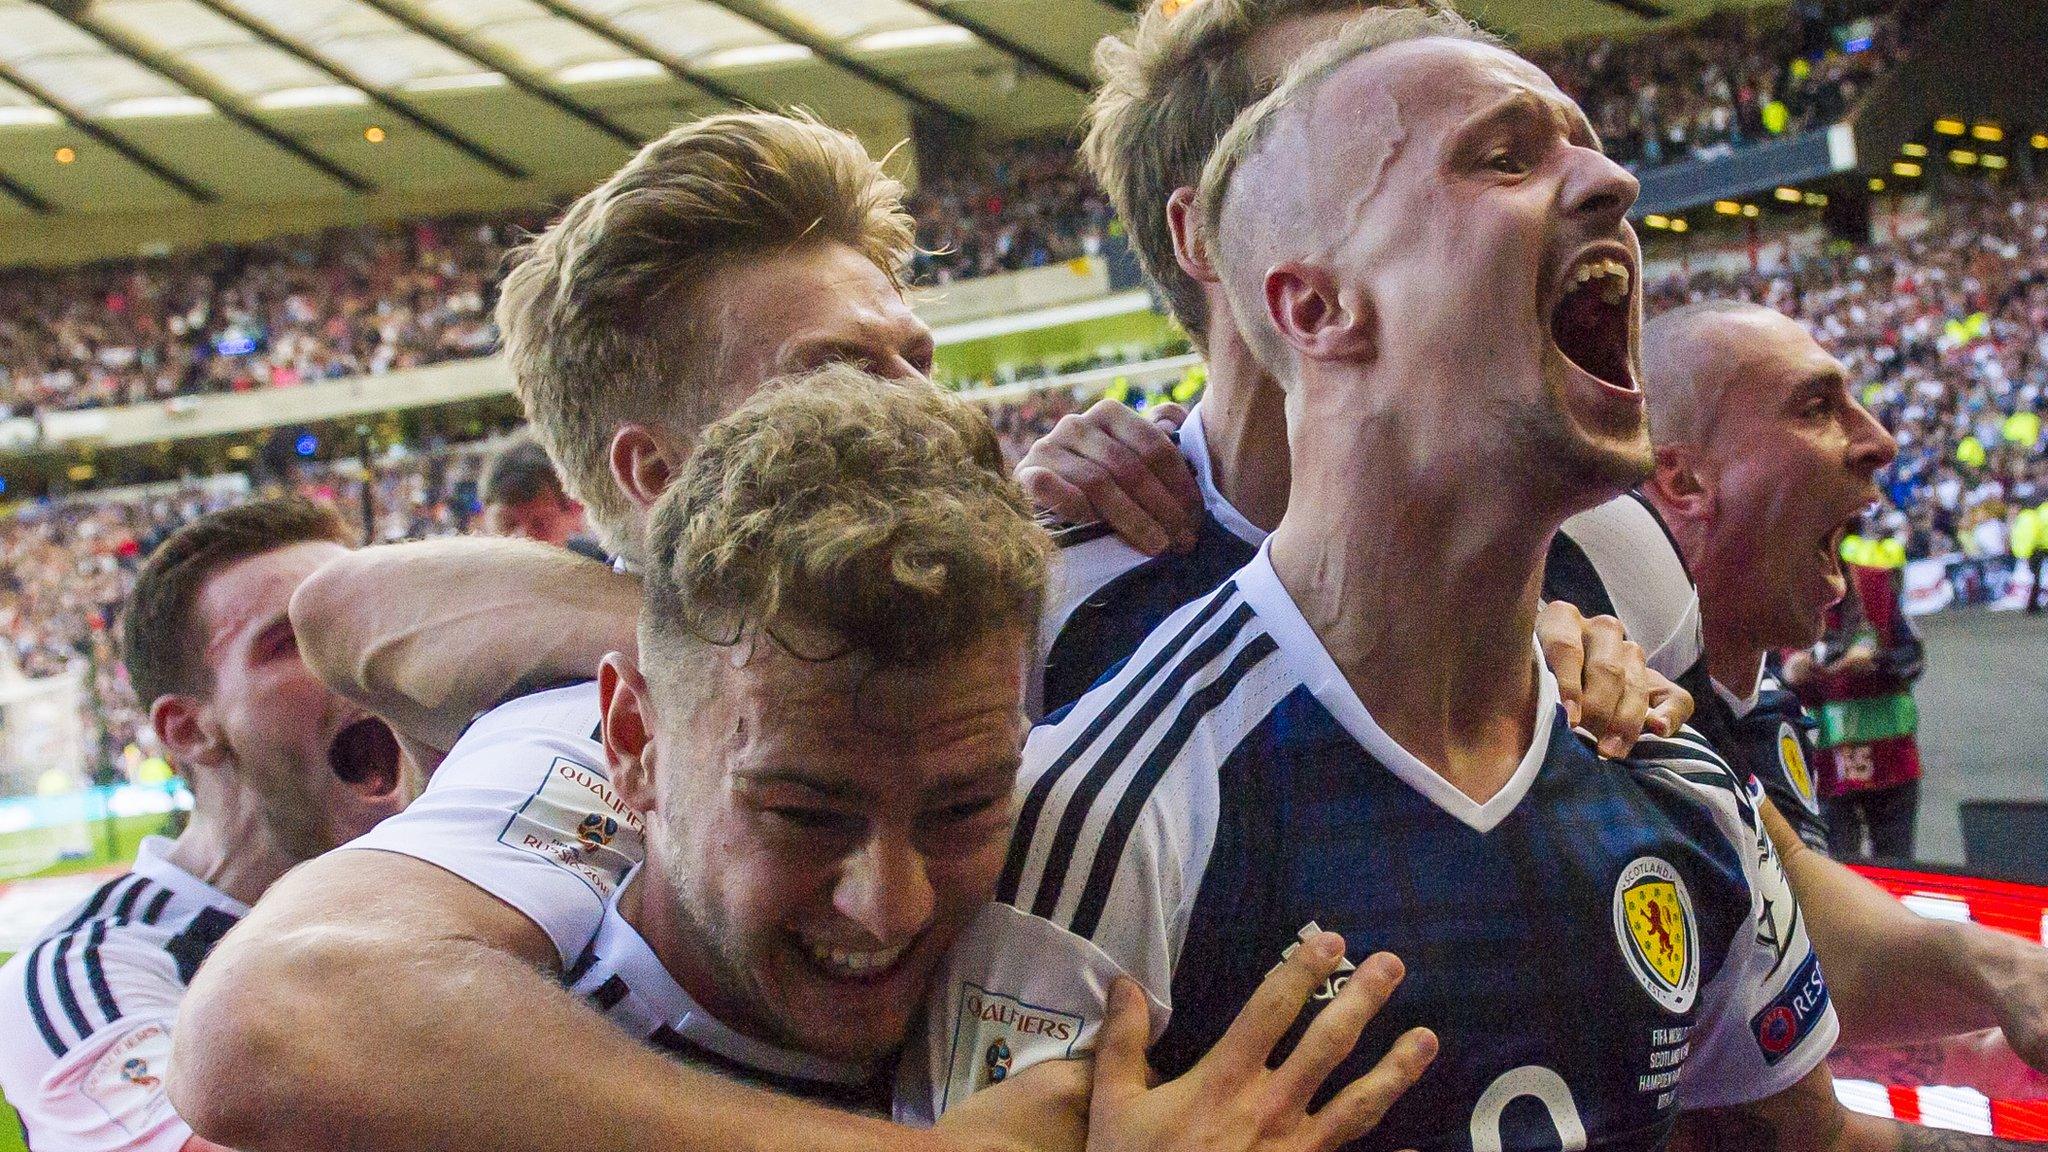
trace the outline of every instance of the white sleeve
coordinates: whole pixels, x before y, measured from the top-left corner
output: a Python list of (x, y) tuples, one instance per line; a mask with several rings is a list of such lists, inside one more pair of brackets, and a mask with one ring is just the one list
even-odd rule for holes
[(344, 848), (381, 850), (417, 858), (445, 869), (515, 908), (547, 933), (556, 946), (564, 969), (573, 964), (600, 924), (610, 895), (644, 855), (640, 817), (612, 791), (601, 745), (588, 736), (596, 721), (595, 686), (587, 685), (539, 695), (588, 692), (588, 701), (574, 698), (546, 713), (517, 700), (481, 717), (449, 753), (419, 800)]
[[(15, 957), (4, 969), (4, 1003), (0, 1003), (0, 1032), (6, 1039), (0, 1059), (0, 1089), (19, 1114), (30, 1146), (38, 1152), (177, 1152), (192, 1133), (173, 1110), (164, 1090), (172, 1027), (183, 990), (169, 974), (169, 960), (156, 967), (125, 962), (118, 941), (106, 943), (107, 978), (119, 989), (121, 1015), (75, 1041), (59, 1026), (54, 1043), (46, 1042), (33, 1023), (25, 980), (36, 979), (45, 1011), (60, 1012), (52, 973), (30, 971), (26, 962), (36, 950)], [(88, 997), (85, 979), (76, 978), (75, 997)]]
[(1840, 1031), (1818, 960), (1808, 940), (1804, 921), (1781, 864), (1755, 810), (1762, 797), (1762, 785), (1751, 776), (1745, 794), (1714, 787), (1715, 813), (1741, 860), (1751, 893), (1751, 916), (1739, 926), (1720, 971), (1702, 992), (1702, 1010), (1680, 1081), (1679, 1104), (1682, 1110), (1728, 1107), (1762, 1100), (1794, 1086), (1825, 1059)]
[[(1019, 805), (1031, 827), (1020, 825), (1000, 901), (984, 910), (954, 946), (942, 979), (934, 984), (926, 1020), (932, 1115), (941, 1115), (969, 1094), (1043, 1061), (1078, 1056), (1091, 1049), (1117, 974), (1138, 980), (1149, 999), (1152, 1036), (1161, 1034), (1170, 1016), (1173, 973), (1193, 894), (1186, 862), (1188, 808), (1203, 804), (1201, 791), (1170, 783), (1152, 790), (1114, 860), (1100, 858), (1109, 803), (1086, 804), (1090, 796), (1077, 770), (1048, 783), (1036, 804), (1030, 797), (1069, 724), (1034, 733), (1019, 784)], [(1127, 773), (1119, 771), (1093, 798), (1115, 797)], [(1076, 717), (1088, 711), (1096, 693), (1076, 705)]]

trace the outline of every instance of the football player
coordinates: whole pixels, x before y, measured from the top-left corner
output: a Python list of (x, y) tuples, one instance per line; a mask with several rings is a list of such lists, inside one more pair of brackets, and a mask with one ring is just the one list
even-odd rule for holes
[(176, 839), (145, 838), (131, 871), (105, 883), (0, 969), (0, 1088), (20, 1114), (30, 1145), (41, 1152), (169, 1151), (211, 1149), (174, 1110), (165, 1091), (175, 1018), (187, 987), (215, 944), (284, 872), (363, 833), (404, 805), (409, 776), (390, 728), (321, 684), (300, 658), (287, 610), (290, 595), (309, 573), (354, 545), (350, 531), (330, 507), (295, 498), (260, 500), (202, 517), (172, 533), (144, 562), (123, 613), (123, 662), (138, 699), (147, 702), (150, 726), (192, 787), (191, 821)]
[[(1696, 737), (1644, 741), (1632, 763), (1608, 764), (1556, 725), (1556, 692), (1530, 648), (1544, 551), (1564, 519), (1643, 478), (1652, 463), (1637, 380), (1638, 255), (1625, 220), (1636, 182), (1602, 154), (1583, 115), (1537, 70), (1449, 14), (1372, 12), (1303, 62), (1225, 137), (1195, 199), (1204, 238), (1253, 356), (1284, 384), (1292, 467), (1288, 511), (1257, 557), (1215, 593), (1175, 614), (1111, 677), (1030, 741), (1003, 900), (955, 952), (957, 1005), (998, 999), (1092, 1020), (1105, 1012), (1108, 973), (1137, 974), (1155, 1015), (1154, 1062), (1170, 1076), (1226, 1022), (1210, 1006), (1240, 994), (1296, 936), (1335, 924), (1428, 961), (1373, 1027), (1395, 1027), (1404, 1008), (1441, 1026), (1446, 1056), (1361, 1147), (1660, 1147), (1684, 1109), (1691, 1140), (1711, 1146), (1904, 1147), (1941, 1136), (1842, 1113), (1821, 1064), (1837, 1025), (1752, 797)], [(1005, 1023), (957, 1010), (933, 1013), (935, 1053), (1003, 1043), (1017, 1069), (1059, 1053)], [(973, 1079), (958, 1063), (934, 1073), (957, 1096)]]
[[(597, 742), (608, 701), (593, 682), (525, 695), (481, 718), (457, 741), (461, 720), (428, 734), (448, 755), (423, 798), (377, 836), (294, 874), (269, 897), (193, 988), (178, 1041), (174, 1098), (201, 1133), (237, 1148), (600, 1147), (962, 1147), (957, 1133), (927, 1135), (745, 1088), (675, 1062), (592, 1012), (592, 1006), (646, 1020), (619, 988), (646, 996), (665, 986), (651, 972), (627, 976), (630, 940), (619, 929), (615, 898), (643, 857), (641, 819)], [(523, 400), (610, 548), (644, 568), (647, 516), (707, 425), (785, 369), (856, 359), (885, 377), (921, 377), (931, 345), (891, 279), (911, 235), (894, 185), (851, 137), (799, 118), (745, 113), (685, 124), (648, 148), (524, 253), (503, 291), (499, 315)], [(1287, 987), (1320, 984), (1338, 960), (1318, 951), (1253, 1008), (1246, 1034), (1207, 1072), (1150, 1094), (1142, 1059), (1097, 1063), (1126, 1122), (1091, 1118), (1148, 1147), (1194, 1107), (1278, 1116), (1320, 1058), (1314, 1050), (1285, 1077), (1267, 1077), (1261, 1037), (1293, 1020)], [(738, 1028), (751, 974), (715, 964), (707, 1017), (662, 1013), (675, 1035), (789, 1090), (787, 1056), (763, 1055), (762, 1028)], [(622, 638), (609, 610), (567, 642), (635, 651), (638, 583), (550, 549), (532, 547), (590, 593), (572, 603), (628, 604)], [(821, 963), (778, 932), (766, 968), (796, 960), (801, 980), (848, 982), (829, 946)], [(1350, 1127), (1342, 1111), (1305, 1118), (1289, 1145), (1316, 1148)], [(434, 599), (498, 628), (489, 598), (455, 601), (452, 579), (398, 605)], [(688, 882), (706, 886), (739, 878), (721, 857)], [(820, 834), (792, 855), (819, 866), (836, 843)], [(487, 564), (516, 542), (454, 541)], [(596, 1107), (632, 1122), (593, 1128), (568, 1122)], [(419, 1071), (403, 1080), (359, 1075), (366, 1061)], [(873, 1009), (852, 979), (844, 991), (853, 1018)], [(1361, 999), (1396, 978), (1381, 970), (1360, 989)], [(519, 1084), (518, 1092), (477, 1092), (492, 1081)], [(528, 632), (518, 642), (541, 647), (555, 638)], [(885, 886), (919, 887), (891, 869)], [(467, 690), (457, 667), (445, 691)], [(811, 1013), (829, 1019), (829, 995)]]
[[(1095, 540), (1062, 552), (1080, 581), (1054, 585), (1054, 615), (1075, 604), (1075, 619), (1141, 619), (1172, 601), (1175, 575), (1247, 554), (1286, 509), (1285, 437), (1278, 396), (1240, 337), (1191, 210), (1202, 165), (1233, 118), (1271, 88), (1284, 66), (1366, 9), (1346, 0), (1233, 0), (1180, 7), (1154, 6), (1127, 36), (1106, 40), (1096, 55), (1106, 78), (1093, 106), (1085, 157), (1129, 226), (1132, 244), (1183, 326), (1207, 346), (1208, 391), (1179, 434), (1208, 511), (1200, 545), (1183, 557), (1150, 561), (1113, 541)], [(1580, 651), (1564, 636), (1546, 633), (1543, 645), (1568, 700), (1576, 677), (1593, 708), (1575, 719), (1599, 736), (1608, 731), (1591, 713), (1628, 695), (1609, 671), (1576, 672), (1583, 652), (1611, 650), (1621, 637), (1602, 616), (1618, 617), (1650, 666), (1690, 691), (1696, 729), (1767, 788), (1764, 814), (1830, 969), (1846, 1045), (1940, 1038), (2001, 1021), (2018, 1051), (2036, 1067), (2048, 1068), (2048, 1010), (2038, 952), (1979, 926), (1929, 921), (1913, 916), (1867, 879), (1797, 848), (1825, 836), (1794, 774), (1798, 761), (1778, 753), (1779, 724), (1752, 711), (1741, 726), (1709, 669), (1699, 601), (1670, 529), (1642, 493), (1634, 493), (1567, 520), (1546, 557), (1543, 595), (1575, 604), (1589, 615)], [(1171, 443), (1146, 421), (1109, 416), (1117, 447), (1073, 443), (1091, 430), (1066, 423), (1035, 447), (1019, 469), (1028, 490), (1074, 519), (1114, 518), (1141, 543), (1148, 524), (1203, 519), (1199, 506), (1173, 507), (1157, 485), (1133, 474), (1141, 461), (1154, 477)], [(1049, 698), (1092, 684), (1085, 672), (1058, 679), (1062, 653), (1079, 651), (1089, 631), (1067, 626), (1046, 677)], [(1654, 340), (1648, 391), (1654, 405), (1665, 357)]]

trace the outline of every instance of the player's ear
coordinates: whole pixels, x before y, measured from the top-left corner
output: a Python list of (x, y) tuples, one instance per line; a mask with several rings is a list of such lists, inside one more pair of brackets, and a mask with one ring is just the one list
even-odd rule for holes
[(1284, 340), (1306, 360), (1370, 361), (1376, 351), (1376, 313), (1365, 296), (1343, 292), (1330, 269), (1301, 261), (1287, 261), (1268, 270), (1262, 283), (1269, 319)]
[(1177, 263), (1188, 276), (1205, 283), (1219, 283), (1219, 278), (1209, 257), (1195, 204), (1195, 189), (1184, 186), (1178, 188), (1170, 195), (1167, 206), (1167, 220)]
[(1655, 468), (1643, 487), (1652, 501), (1667, 518), (1677, 521), (1704, 521), (1714, 514), (1717, 504), (1714, 488), (1706, 479), (1704, 463), (1690, 446), (1666, 445), (1655, 448)]
[(625, 424), (615, 433), (609, 446), (608, 463), (614, 482), (635, 505), (643, 509), (651, 507), (664, 491), (672, 478), (672, 469), (653, 430), (642, 424)]
[(651, 813), (656, 805), (653, 772), (654, 747), (651, 736), (652, 715), (645, 679), (629, 658), (615, 651), (606, 655), (599, 668), (599, 681), (602, 733), (613, 788), (627, 806), (640, 813)]
[(206, 702), (188, 695), (168, 694), (155, 699), (150, 709), (149, 718), (152, 729), (173, 762), (210, 769), (224, 768), (230, 755), (225, 738)]

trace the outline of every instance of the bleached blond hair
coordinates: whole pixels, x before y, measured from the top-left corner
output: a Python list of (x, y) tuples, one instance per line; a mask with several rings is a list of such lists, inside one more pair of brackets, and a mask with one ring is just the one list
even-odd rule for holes
[(1264, 145), (1281, 115), (1313, 97), (1327, 79), (1352, 61), (1391, 44), (1431, 38), (1444, 38), (1499, 46), (1499, 39), (1448, 8), (1380, 8), (1372, 8), (1344, 26), (1337, 36), (1309, 51), (1291, 65), (1274, 89), (1238, 117), (1219, 142), (1202, 173), (1195, 202), (1202, 232), (1230, 300), (1247, 345), (1261, 364), (1284, 380), (1283, 368), (1289, 356), (1265, 311), (1263, 294), (1237, 276), (1221, 239), (1221, 227), (1238, 172)]
[[(1212, 151), (1236, 118), (1268, 91), (1277, 77), (1263, 77), (1253, 72), (1250, 49), (1257, 37), (1291, 18), (1367, 9), (1357, 0), (1156, 0), (1127, 34), (1107, 36), (1096, 45), (1094, 60), (1101, 82), (1092, 101), (1081, 155), (1114, 206), (1142, 267), (1160, 288), (1171, 314), (1199, 345), (1206, 347), (1208, 319), (1201, 285), (1180, 268), (1175, 256), (1166, 203), (1176, 188), (1197, 186)], [(1414, 7), (1437, 10), (1436, 0), (1410, 0)]]
[(675, 653), (679, 645), (736, 643), (751, 630), (780, 638), (777, 625), (835, 637), (836, 647), (811, 659), (858, 651), (879, 665), (918, 666), (1004, 628), (1034, 629), (1045, 595), (1052, 546), (1006, 466), (995, 431), (981, 410), (922, 380), (886, 380), (842, 363), (774, 382), (705, 431), (689, 465), (656, 504), (649, 521), (641, 630), (643, 654)]
[(903, 187), (883, 172), (857, 139), (806, 116), (752, 112), (715, 115), (679, 126), (649, 144), (611, 178), (576, 202), (556, 224), (514, 252), (495, 313), (518, 394), (538, 436), (610, 550), (634, 560), (640, 553), (635, 508), (613, 481), (608, 461), (610, 442), (622, 424), (645, 423), (673, 429), (686, 441), (726, 406), (718, 375), (718, 336), (698, 319), (698, 288), (722, 269), (804, 245), (832, 241), (857, 249), (895, 282), (913, 243), (913, 223), (902, 206)]

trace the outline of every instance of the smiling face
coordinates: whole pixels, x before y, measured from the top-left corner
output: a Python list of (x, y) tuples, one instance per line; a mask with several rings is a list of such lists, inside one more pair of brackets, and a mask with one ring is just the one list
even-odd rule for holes
[(209, 577), (193, 605), (205, 642), (202, 659), (212, 685), (203, 698), (204, 722), (224, 745), (232, 778), (260, 797), (262, 817), (292, 859), (309, 859), (360, 835), (404, 806), (398, 747), (389, 728), (330, 690), (304, 665), (287, 612), (291, 595), (318, 566), (348, 551), (338, 543), (306, 541), (237, 561)]
[(1693, 567), (1701, 585), (1703, 618), (1709, 630), (1737, 634), (1758, 647), (1793, 647), (1812, 643), (1820, 634), (1823, 611), (1845, 593), (1838, 551), (1843, 536), (1878, 495), (1872, 477), (1896, 456), (1897, 442), (1852, 396), (1845, 370), (1795, 320), (1758, 308), (1694, 321), (1688, 359), (1696, 372), (1711, 374), (1709, 427), (1698, 450), (1700, 482), (1711, 494)]
[[(1605, 155), (1582, 113), (1538, 68), (1492, 45), (1435, 36), (1394, 43), (1351, 58), (1277, 114), (1265, 142), (1238, 168), (1218, 229), (1232, 300), (1241, 315), (1263, 313), (1295, 357), (1368, 363), (1397, 389), (1385, 403), (1413, 428), (1418, 451), (1463, 455), (1576, 489), (1614, 488), (1642, 477), (1651, 462), (1639, 386), (1640, 257), (1624, 215), (1635, 199), (1636, 181)], [(1306, 314), (1288, 307), (1288, 291), (1299, 280), (1323, 298)], [(1340, 340), (1317, 335), (1318, 324), (1358, 325)], [(1288, 211), (1273, 211), (1273, 195), (1292, 196)]]
[[(720, 1020), (744, 1032), (831, 1059), (868, 1064), (896, 1050), (907, 1034), (933, 973), (965, 926), (992, 897), (1007, 845), (1011, 795), (1023, 736), (1022, 671), (1030, 637), (1016, 627), (992, 633), (929, 667), (872, 669), (859, 655), (811, 663), (766, 640), (655, 657), (659, 668), (688, 660), (693, 670), (656, 671), (651, 681), (606, 677), (608, 691), (633, 693), (650, 740), (636, 751), (647, 786), (628, 790), (629, 802), (649, 806), (648, 856), (660, 875), (642, 878), (642, 927), (679, 981)], [(621, 741), (634, 742), (608, 701), (607, 741), (619, 766)]]

